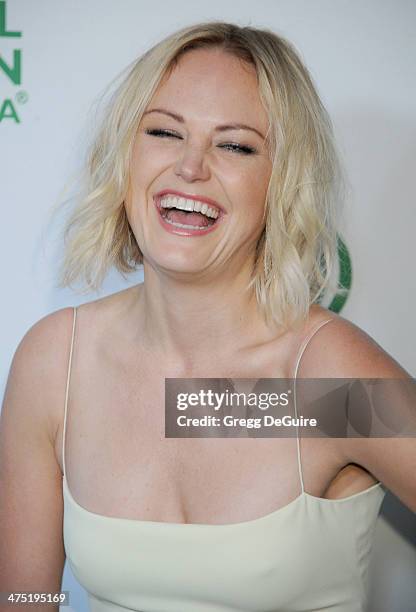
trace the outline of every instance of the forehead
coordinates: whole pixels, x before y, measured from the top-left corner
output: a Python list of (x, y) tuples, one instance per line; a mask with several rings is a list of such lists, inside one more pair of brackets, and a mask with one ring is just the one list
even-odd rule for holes
[(181, 114), (198, 117), (204, 116), (208, 120), (228, 119), (249, 121), (257, 127), (265, 129), (267, 125), (267, 116), (260, 99), (255, 68), (231, 54), (217, 48), (210, 49), (197, 49), (186, 52), (178, 61), (171, 71), (165, 76), (154, 95), (149, 106), (157, 104), (168, 108)]

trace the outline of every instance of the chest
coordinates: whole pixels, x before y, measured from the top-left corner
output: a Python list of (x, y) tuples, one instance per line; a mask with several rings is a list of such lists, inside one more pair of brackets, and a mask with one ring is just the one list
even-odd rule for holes
[[(161, 370), (155, 362), (143, 360), (134, 368), (122, 361), (110, 360), (106, 363), (85, 353), (82, 360), (75, 357), (72, 368), (70, 393), (66, 417), (65, 455), (66, 476), (72, 495), (82, 507), (99, 514), (123, 518), (184, 523), (223, 523), (250, 520), (264, 515), (286, 505), (300, 494), (300, 487), (296, 438), (165, 438), (165, 377), (176, 377), (178, 373), (173, 366)], [(289, 368), (266, 362), (255, 368), (237, 360), (232, 365), (207, 368), (207, 364), (188, 373), (189, 377), (227, 377), (254, 381), (256, 377), (288, 377)], [(313, 485), (319, 495), (342, 466), (330, 441), (309, 440), (310, 472), (316, 476)], [(56, 454), (63, 472), (63, 417), (56, 440)]]

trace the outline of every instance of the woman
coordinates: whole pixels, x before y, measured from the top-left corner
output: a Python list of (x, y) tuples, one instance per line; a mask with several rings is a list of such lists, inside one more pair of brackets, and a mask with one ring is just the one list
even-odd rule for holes
[(371, 535), (384, 494), (381, 482), (416, 511), (416, 489), (413, 478), (414, 446), (411, 439), (391, 440), (288, 438), (166, 438), (163, 431), (165, 378), (409, 378), (409, 374), (362, 330), (316, 303), (330, 280), (336, 254), (336, 197), (340, 176), (328, 118), (308, 74), (291, 45), (269, 31), (212, 21), (182, 29), (155, 46), (135, 63), (114, 96), (89, 158), (89, 190), (70, 220), (67, 230), (68, 245), (63, 270), (63, 285), (83, 276), (90, 288), (98, 287), (111, 263), (124, 273), (143, 262), (145, 282), (110, 296), (50, 314), (28, 330), (14, 357), (2, 412), (1, 447), (1, 560), (7, 560), (0, 581), (1, 590), (59, 591), (66, 554), (76, 577), (89, 593), (91, 610), (189, 611), (274, 610), (364, 610)]

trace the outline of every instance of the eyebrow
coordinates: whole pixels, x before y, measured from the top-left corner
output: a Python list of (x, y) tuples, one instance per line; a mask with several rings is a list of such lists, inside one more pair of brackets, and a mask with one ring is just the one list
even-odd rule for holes
[[(258, 135), (264, 140), (265, 138), (261, 132), (255, 128), (242, 123), (228, 123), (230, 124), (216, 126), (214, 131), (223, 132), (229, 130), (249, 130), (254, 132)], [(151, 113), (161, 113), (169, 116), (181, 123), (185, 123), (184, 118), (180, 115), (167, 110), (162, 108), (154, 108), (144, 112), (143, 115), (144, 116)]]

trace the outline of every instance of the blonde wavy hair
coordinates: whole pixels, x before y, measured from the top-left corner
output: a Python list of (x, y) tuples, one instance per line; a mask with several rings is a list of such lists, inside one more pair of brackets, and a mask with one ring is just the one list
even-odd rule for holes
[(122, 275), (134, 271), (144, 260), (128, 221), (124, 206), (129, 179), (130, 157), (133, 143), (141, 118), (163, 77), (168, 75), (183, 54), (193, 49), (218, 47), (255, 67), (260, 97), (269, 118), (267, 141), (272, 167), (265, 205), (265, 227), (257, 245), (255, 264), (247, 290), (254, 290), (266, 322), (289, 327), (306, 319), (311, 303), (321, 300), (326, 290), (340, 289), (332, 280), (338, 253), (337, 233), (338, 213), (341, 209), (344, 177), (336, 148), (330, 119), (318, 95), (308, 71), (293, 46), (286, 40), (272, 31), (217, 21), (196, 24), (176, 31), (151, 48), (127, 68), (127, 73), (111, 97), (96, 135), (87, 155), (85, 188), (82, 195), (67, 221), (64, 230), (65, 251), (60, 273), (60, 287), (70, 286), (78, 278), (85, 279), (87, 291), (99, 288), (109, 268), (113, 265)]

